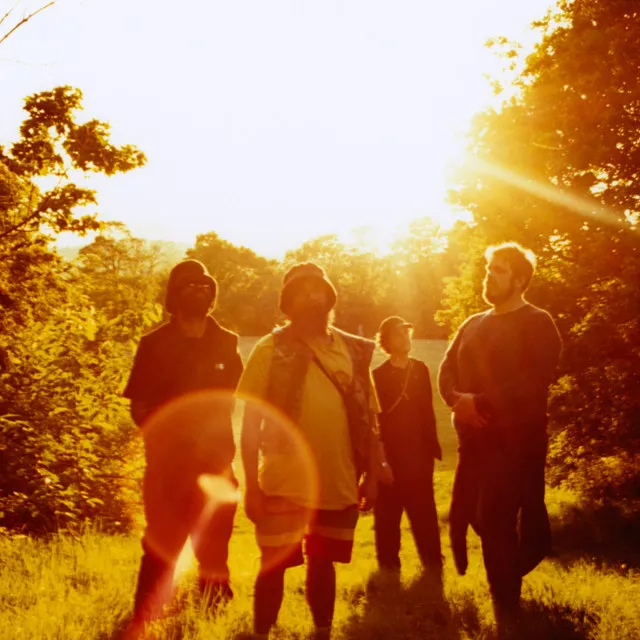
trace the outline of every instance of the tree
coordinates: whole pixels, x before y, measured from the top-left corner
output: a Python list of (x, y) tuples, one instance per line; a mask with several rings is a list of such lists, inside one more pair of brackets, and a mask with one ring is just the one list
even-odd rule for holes
[(110, 223), (106, 232), (102, 233), (90, 244), (80, 249), (76, 261), (79, 266), (79, 286), (87, 294), (100, 318), (103, 330), (110, 330), (113, 338), (115, 326), (121, 333), (120, 340), (125, 342), (136, 336), (140, 328), (150, 327), (162, 319), (162, 308), (163, 284), (167, 277), (169, 268), (161, 246), (135, 237), (121, 224)]
[(394, 244), (389, 258), (394, 272), (393, 285), (390, 294), (390, 305), (394, 312), (410, 320), (414, 325), (416, 338), (442, 338), (447, 335), (437, 323), (435, 317), (443, 297), (444, 279), (454, 274), (458, 259), (456, 253), (451, 250), (451, 237), (448, 244), (437, 223), (428, 216), (411, 222), (404, 233)]
[[(55, 0), (52, 0), (29, 14), (25, 15), (12, 27), (8, 27), (6, 32), (3, 35), (0, 31), (0, 45), (4, 43), (12, 34), (38, 14), (55, 4)], [(16, 4), (7, 11), (0, 19), (0, 28), (4, 23), (10, 17), (18, 3), (17, 1)]]
[[(543, 37), (515, 82), (515, 94), (499, 108), (485, 112), (476, 119), (470, 141), (468, 162), (451, 194), (452, 202), (472, 212), (474, 224), (463, 233), (484, 243), (515, 239), (535, 250), (539, 257), (539, 269), (529, 299), (550, 310), (557, 320), (566, 343), (561, 374), (552, 402), (553, 458), (558, 479), (572, 479), (593, 493), (627, 494), (638, 489), (640, 442), (640, 379), (636, 374), (640, 350), (640, 249), (638, 221), (640, 190), (638, 124), (640, 120), (640, 6), (626, 0), (565, 0), (537, 24)], [(457, 288), (449, 289), (448, 307), (477, 304), (478, 292), (467, 285), (478, 271), (461, 274)]]
[(244, 247), (238, 247), (227, 241), (222, 239), (214, 232), (198, 235), (194, 248), (187, 250), (187, 257), (199, 260), (204, 263), (218, 283), (218, 292), (216, 306), (216, 317), (226, 326), (245, 335), (263, 335), (271, 330), (279, 317), (279, 312), (277, 304), (280, 275), (277, 262), (267, 259)]
[(132, 357), (130, 342), (145, 328), (141, 323), (134, 327), (125, 314), (107, 316), (95, 308), (79, 285), (76, 266), (63, 262), (49, 246), (52, 235), (64, 230), (80, 234), (103, 228), (95, 214), (79, 214), (78, 209), (97, 202), (95, 191), (77, 187), (71, 177), (79, 172), (99, 172), (111, 175), (143, 165), (145, 156), (133, 146), (114, 147), (109, 141), (108, 125), (94, 119), (79, 125), (74, 117), (81, 106), (81, 92), (66, 86), (26, 98), (27, 118), (20, 129), (21, 139), (8, 149), (0, 148), (0, 287), (4, 309), (0, 319), (0, 347), (4, 347), (4, 365), (0, 377), (0, 525), (37, 532), (65, 528), (87, 520), (99, 520), (113, 528), (126, 525), (128, 519), (118, 480), (130, 463), (126, 454), (135, 437), (120, 394)]
[[(40, 312), (46, 313), (48, 305), (45, 300), (57, 305), (63, 303), (61, 285), (68, 269), (49, 248), (51, 234), (68, 231), (81, 235), (102, 228), (96, 214), (77, 213), (85, 207), (98, 204), (95, 190), (78, 187), (73, 180), (74, 175), (90, 172), (112, 175), (142, 166), (146, 161), (145, 155), (132, 145), (114, 146), (109, 142), (109, 124), (93, 119), (81, 124), (76, 121), (77, 113), (82, 107), (80, 90), (66, 86), (29, 96), (24, 103), (28, 116), (20, 127), (20, 140), (6, 149), (0, 146), (0, 289), (16, 301), (15, 318), (39, 317)], [(8, 329), (0, 319), (0, 335)], [(57, 291), (60, 296), (54, 300)]]

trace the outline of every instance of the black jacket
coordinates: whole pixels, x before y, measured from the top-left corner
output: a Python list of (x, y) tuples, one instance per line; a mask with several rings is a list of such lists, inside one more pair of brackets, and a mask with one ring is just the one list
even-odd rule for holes
[(409, 366), (404, 369), (393, 366), (389, 359), (373, 371), (374, 382), (381, 409), (379, 416), (381, 438), (389, 463), (397, 478), (420, 476), (425, 460), (441, 459), (442, 455), (438, 438), (432, 400), (432, 392), (429, 371), (424, 362), (410, 357)]

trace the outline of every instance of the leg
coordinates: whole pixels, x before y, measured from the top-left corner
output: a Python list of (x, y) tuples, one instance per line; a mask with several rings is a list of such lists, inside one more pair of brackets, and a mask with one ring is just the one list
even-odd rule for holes
[(212, 605), (233, 598), (233, 593), (229, 585), (228, 554), (229, 541), (233, 530), (233, 523), (237, 505), (225, 503), (216, 506), (216, 510), (201, 523), (201, 530), (193, 531), (191, 537), (195, 555), (199, 562), (199, 585), (201, 592)]
[(457, 571), (461, 575), (465, 574), (468, 566), (467, 543), (467, 532), (469, 524), (473, 526), (475, 531), (479, 534), (479, 528), (475, 516), (477, 509), (477, 488), (478, 484), (477, 465), (477, 453), (472, 449), (467, 451), (461, 447), (458, 454), (458, 459), (455, 474), (449, 516), (449, 534), (452, 551)]
[(308, 560), (306, 594), (316, 628), (315, 637), (319, 640), (329, 638), (334, 614), (336, 591), (336, 578), (334, 562), (350, 563), (353, 547), (354, 533), (358, 517), (358, 506), (354, 505), (342, 510), (321, 510), (316, 513), (315, 521), (310, 524), (309, 532), (305, 539), (305, 549)]
[(432, 459), (425, 467), (425, 476), (419, 480), (401, 489), (401, 494), (405, 495), (404, 500), (417, 550), (424, 568), (431, 570), (441, 576), (443, 562), (439, 526), (433, 487), (433, 476), (434, 464)]
[(308, 562), (306, 588), (306, 597), (311, 610), (314, 623), (317, 629), (330, 629), (334, 613), (336, 593), (336, 576), (334, 564), (329, 560), (322, 558), (310, 556)]
[(272, 627), (276, 622), (282, 602), (284, 593), (284, 581), (285, 567), (279, 566), (266, 568), (262, 565), (255, 585), (254, 606), (254, 629), (256, 634), (263, 635), (267, 635)]
[(400, 528), (403, 506), (396, 485), (388, 486), (380, 484), (378, 496), (374, 509), (374, 522), (376, 553), (380, 569), (395, 570), (400, 570), (400, 562), (399, 555), (401, 543), (401, 532)]
[(134, 602), (134, 619), (146, 621), (158, 616), (170, 598), (172, 589), (175, 564), (187, 540), (191, 524), (197, 514), (197, 505), (194, 501), (192, 491), (184, 490), (182, 502), (178, 504), (166, 490), (165, 486), (158, 476), (149, 473), (148, 467), (144, 478), (143, 495), (146, 523), (145, 533), (142, 544), (143, 550)]
[(302, 508), (293, 506), (291, 511), (267, 513), (256, 522), (256, 538), (261, 551), (261, 567), (255, 584), (254, 605), (254, 628), (256, 635), (267, 636), (271, 628), (275, 625), (282, 602), (284, 591), (284, 575), (287, 568), (303, 564), (302, 541), (309, 512)]
[(545, 468), (546, 451), (538, 455), (529, 455), (523, 464), (523, 492), (519, 526), (520, 544), (520, 553), (519, 564), (521, 576), (525, 576), (539, 564), (551, 551), (552, 544), (550, 523), (545, 503), (545, 481), (544, 476)]
[(303, 560), (301, 546), (297, 545), (291, 553), (285, 553), (282, 547), (268, 547), (262, 548), (261, 565), (255, 586), (254, 603), (254, 630), (257, 635), (267, 635), (276, 622), (282, 602), (284, 593), (284, 576), (287, 568), (302, 564)]
[(519, 544), (517, 530), (517, 519), (520, 506), (517, 470), (518, 462), (512, 454), (494, 454), (487, 456), (487, 464), (483, 466), (483, 477), (479, 492), (479, 520), (484, 562), (497, 619), (499, 626), (517, 616), (519, 611), (521, 577), (518, 564), (519, 556)]
[(134, 601), (133, 619), (137, 621), (149, 621), (159, 616), (164, 605), (170, 598), (176, 561), (168, 562), (152, 551), (143, 539), (143, 553), (140, 564)]

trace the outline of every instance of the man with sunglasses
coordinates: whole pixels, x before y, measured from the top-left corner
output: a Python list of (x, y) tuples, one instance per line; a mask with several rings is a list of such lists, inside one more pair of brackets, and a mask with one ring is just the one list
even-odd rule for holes
[(389, 483), (380, 482), (374, 514), (376, 552), (380, 569), (396, 572), (400, 571), (401, 519), (404, 511), (408, 516), (418, 553), (425, 571), (437, 579), (441, 579), (442, 563), (440, 535), (433, 488), (434, 461), (442, 458), (436, 427), (429, 370), (425, 363), (410, 356), (413, 326), (400, 317), (394, 316), (382, 321), (378, 333), (378, 343), (381, 349), (389, 355), (388, 359), (373, 371), (375, 386), (381, 409), (379, 416), (380, 433), (393, 481)]
[(232, 429), (233, 394), (243, 368), (238, 349), (238, 337), (220, 326), (211, 314), (217, 293), (216, 282), (199, 260), (184, 260), (171, 269), (168, 281), (165, 304), (170, 320), (144, 336), (139, 343), (124, 396), (131, 401), (131, 415), (136, 424), (144, 430), (146, 464), (143, 492), (146, 526), (134, 605), (134, 625), (142, 625), (160, 613), (170, 594), (176, 561), (189, 535), (199, 564), (199, 587), (208, 604), (213, 605), (232, 597), (227, 564), (228, 544), (232, 532), (235, 509), (234, 501), (214, 501), (202, 491), (202, 478), (221, 478), (231, 488), (238, 486), (231, 467), (235, 451)]

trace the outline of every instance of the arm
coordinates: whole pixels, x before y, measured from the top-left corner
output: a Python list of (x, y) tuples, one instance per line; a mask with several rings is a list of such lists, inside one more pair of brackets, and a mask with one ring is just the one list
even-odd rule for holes
[(123, 395), (131, 401), (130, 408), (130, 414), (134, 422), (138, 427), (142, 427), (155, 408), (153, 400), (156, 368), (154, 361), (153, 350), (144, 336), (137, 348), (129, 378)]
[(245, 472), (245, 480), (248, 491), (255, 491), (259, 489), (258, 476), (258, 469), (261, 433), (262, 415), (260, 411), (256, 406), (249, 403), (245, 403), (241, 435), (241, 454), (243, 465)]
[(450, 407), (454, 406), (459, 398), (459, 392), (457, 391), (458, 377), (457, 358), (462, 336), (466, 323), (464, 323), (458, 330), (448, 348), (438, 371), (438, 387), (440, 395), (445, 403)]
[(452, 409), (458, 424), (464, 424), (478, 428), (486, 427), (486, 421), (480, 414), (475, 402), (474, 394), (460, 392), (458, 388), (459, 380), (457, 362), (462, 336), (464, 331), (474, 316), (471, 317), (460, 327), (448, 349), (440, 366), (438, 376), (438, 386), (440, 394), (445, 403)]
[[(229, 380), (230, 386), (235, 392), (243, 373), (244, 367), (237, 345), (237, 340), (236, 343), (236, 349), (230, 359), (229, 366)], [(231, 412), (235, 411), (235, 400), (232, 401)]]
[(425, 418), (423, 423), (426, 431), (427, 439), (433, 446), (434, 457), (439, 460), (442, 460), (442, 451), (438, 439), (435, 414), (433, 404), (433, 395), (429, 370), (426, 364), (423, 363), (423, 395), (422, 395)]
[(149, 406), (150, 405), (143, 400), (132, 399), (130, 406), (130, 414), (136, 426), (142, 428), (147, 419), (153, 411), (153, 407)]
[(264, 416), (260, 406), (259, 400), (265, 397), (266, 393), (271, 356), (271, 350), (260, 341), (254, 349), (240, 378), (237, 388), (237, 393), (244, 402), (243, 421), (241, 435), (241, 454), (245, 475), (246, 490), (245, 495), (245, 510), (249, 519), (255, 522), (260, 516), (264, 507), (264, 498), (259, 485), (259, 459), (262, 423)]

